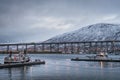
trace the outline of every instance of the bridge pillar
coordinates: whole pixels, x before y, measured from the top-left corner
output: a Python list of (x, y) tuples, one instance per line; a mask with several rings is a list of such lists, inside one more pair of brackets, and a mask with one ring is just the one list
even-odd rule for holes
[(15, 50), (19, 51), (19, 50), (18, 46), (20, 45), (16, 45), (17, 49)]
[(77, 43), (77, 52), (79, 55), (80, 49), (80, 43)]
[(27, 44), (25, 44), (25, 49), (27, 52)]
[(92, 49), (91, 51), (92, 47), (92, 42), (89, 42), (89, 53), (92, 53)]
[(73, 51), (73, 43), (69, 43), (71, 44), (71, 53), (75, 53)]
[(107, 54), (108, 52), (109, 45), (107, 44), (110, 42), (106, 42), (106, 50)]
[(36, 44), (34, 44), (34, 52), (36, 52)]
[(85, 44), (87, 43), (83, 42), (83, 49), (84, 53), (86, 53), (85, 46)]
[(64, 45), (64, 49), (65, 55), (67, 53), (66, 48), (66, 42)]
[(7, 54), (9, 51), (9, 45), (7, 45)]
[(100, 51), (103, 51), (104, 45), (103, 47), (103, 42), (100, 42)]
[(115, 46), (114, 45), (114, 41), (111, 42), (112, 50), (113, 54), (115, 52), (114, 48)]
[(43, 42), (42, 47), (42, 52), (44, 52), (45, 48), (44, 50), (45, 47), (44, 46), (45, 44)]
[(50, 45), (50, 52), (52, 52), (52, 44), (48, 44)]
[(99, 52), (98, 51), (98, 44), (99, 43), (95, 42), (95, 53)]
[(57, 43), (57, 52), (59, 52), (59, 43)]

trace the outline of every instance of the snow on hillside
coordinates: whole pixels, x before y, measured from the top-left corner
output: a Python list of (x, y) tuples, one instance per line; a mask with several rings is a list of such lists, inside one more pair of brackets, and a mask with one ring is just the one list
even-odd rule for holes
[(77, 41), (75, 42), (84, 41), (96, 41), (111, 40), (120, 40), (120, 25), (118, 24), (113, 24), (101, 23), (97, 23), (99, 24), (95, 24), (91, 25), (81, 28), (78, 30), (73, 31), (68, 33), (65, 33), (61, 35), (56, 36), (44, 42), (68, 42)]

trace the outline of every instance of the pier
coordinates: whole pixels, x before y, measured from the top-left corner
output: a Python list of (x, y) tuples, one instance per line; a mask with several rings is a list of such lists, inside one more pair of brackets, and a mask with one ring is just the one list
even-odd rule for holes
[(41, 42), (43, 43), (23, 43), (7, 44), (0, 44), (0, 53), (8, 53), (8, 51), (13, 51), (13, 53), (15, 53), (21, 50), (27, 49), (26, 50), (30, 53), (58, 53), (65, 54), (63, 53), (67, 54), (72, 53), (70, 54), (86, 53), (94, 53), (98, 52), (103, 51), (110, 53), (114, 53), (118, 54), (120, 51), (120, 41), (84, 41), (82, 42), (61, 42), (47, 43)]

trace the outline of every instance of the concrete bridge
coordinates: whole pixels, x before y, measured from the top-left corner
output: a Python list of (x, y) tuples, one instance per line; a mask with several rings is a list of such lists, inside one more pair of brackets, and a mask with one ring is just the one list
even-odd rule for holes
[(15, 52), (20, 51), (25, 49), (29, 52), (38, 53), (36, 52), (47, 53), (45, 52), (52, 53), (69, 53), (67, 54), (72, 53), (94, 53), (104, 51), (110, 53), (119, 53), (120, 51), (120, 41), (83, 41), (81, 42), (62, 42), (46, 43), (23, 43), (7, 44), (0, 44), (0, 52), (3, 53), (8, 53), (8, 51), (12, 51)]

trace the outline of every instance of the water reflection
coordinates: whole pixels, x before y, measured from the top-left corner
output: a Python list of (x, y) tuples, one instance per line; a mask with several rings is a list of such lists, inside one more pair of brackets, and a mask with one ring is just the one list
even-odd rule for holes
[(8, 70), (8, 76), (10, 80), (12, 80), (12, 71), (10, 67)]
[(100, 67), (103, 68), (108, 67), (109, 66), (108, 62), (101, 62), (103, 61), (99, 62)]
[(101, 62), (103, 61), (99, 62), (98, 63), (101, 68), (113, 68), (120, 67), (120, 63), (118, 62)]
[[(46, 61), (46, 63), (45, 65), (27, 66), (15, 68), (10, 68), (0, 69), (0, 80), (119, 80), (120, 78), (119, 73), (120, 75), (120, 63), (118, 62), (96, 62), (78, 61), (71, 61), (70, 59), (78, 56), (81, 57), (86, 56), (84, 55), (76, 55), (54, 54), (39, 54), (33, 55), (35, 54), (31, 54), (31, 55), (33, 59), (38, 58), (39, 58)], [(5, 56), (0, 56), (2, 60), (2, 58)]]
[(16, 80), (14, 79), (19, 80), (29, 80), (27, 78), (27, 74), (30, 67), (26, 66), (22, 67), (14, 68), (10, 68), (6, 69), (8, 70), (8, 79), (11, 80)]

